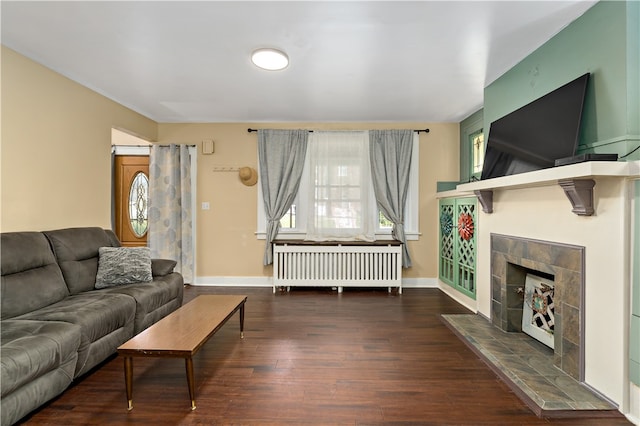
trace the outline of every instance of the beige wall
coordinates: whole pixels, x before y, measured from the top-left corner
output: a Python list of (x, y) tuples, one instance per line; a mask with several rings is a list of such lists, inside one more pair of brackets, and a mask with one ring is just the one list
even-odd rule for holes
[[(262, 266), (263, 240), (255, 239), (258, 185), (251, 187), (242, 186), (236, 172), (213, 172), (214, 167), (257, 166), (257, 134), (247, 132), (247, 128), (308, 128), (323, 129), (430, 128), (430, 133), (420, 135), (420, 239), (409, 243), (414, 266), (405, 272), (406, 278), (435, 280), (437, 276), (437, 216), (436, 181), (457, 180), (459, 127), (457, 123), (304, 123), (158, 124), (2, 46), (1, 220), (0, 231), (42, 230), (78, 226), (95, 226), (110, 227), (111, 185), (110, 157), (113, 128), (163, 143), (198, 144), (197, 211), (198, 240), (196, 276), (201, 277), (270, 277), (271, 269)], [(203, 139), (215, 139), (215, 154), (202, 156), (200, 146)], [(210, 202), (211, 210), (200, 210), (201, 202)]]
[[(459, 127), (456, 123), (270, 123), (234, 123), (230, 124), (159, 124), (158, 129), (158, 143), (185, 143), (198, 145), (197, 244), (197, 277), (250, 277), (271, 276), (271, 268), (265, 268), (262, 264), (264, 241), (256, 239), (257, 219), (257, 192), (259, 184), (252, 187), (242, 185), (236, 172), (213, 172), (214, 167), (228, 167), (257, 166), (257, 133), (248, 133), (246, 128), (280, 128), (339, 129), (430, 128), (430, 134), (420, 133), (420, 239), (409, 243), (414, 267), (405, 271), (405, 277), (435, 279), (437, 275), (437, 216), (436, 181), (456, 180), (458, 175), (458, 153)], [(215, 142), (215, 153), (211, 155), (201, 155), (201, 141), (212, 138)], [(201, 202), (210, 202), (211, 210), (200, 210)]]
[(95, 226), (110, 227), (111, 183), (110, 159), (112, 127), (123, 128), (150, 139), (156, 139), (157, 124), (150, 120), (30, 60), (3, 46), (1, 53), (1, 127), (1, 210), (0, 231), (42, 230), (75, 226)]

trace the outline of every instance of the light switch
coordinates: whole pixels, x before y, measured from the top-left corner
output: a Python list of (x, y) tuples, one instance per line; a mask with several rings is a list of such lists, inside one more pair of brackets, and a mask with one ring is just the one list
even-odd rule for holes
[(201, 207), (202, 210), (209, 210), (210, 208), (210, 203), (208, 202), (202, 202)]

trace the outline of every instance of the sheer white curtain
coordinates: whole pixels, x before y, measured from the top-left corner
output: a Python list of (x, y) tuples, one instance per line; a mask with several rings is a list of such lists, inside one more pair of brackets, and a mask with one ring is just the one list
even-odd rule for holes
[(374, 241), (377, 222), (376, 213), (376, 205), (371, 176), (369, 153), (369, 137), (367, 131), (315, 131), (309, 135), (307, 155), (306, 173), (310, 173), (309, 177), (310, 187), (308, 191), (309, 203), (306, 240), (319, 241), (363, 240)]

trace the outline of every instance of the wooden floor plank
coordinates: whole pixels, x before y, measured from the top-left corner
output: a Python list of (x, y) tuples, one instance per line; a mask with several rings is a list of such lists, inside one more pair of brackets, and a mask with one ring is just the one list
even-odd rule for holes
[(236, 319), (232, 319), (213, 336), (194, 357), (198, 408), (191, 412), (183, 362), (175, 359), (136, 359), (133, 377), (135, 408), (127, 412), (122, 358), (114, 356), (75, 383), (65, 393), (25, 419), (24, 424), (95, 425), (99, 424), (228, 425), (376, 425), (381, 424), (448, 425), (630, 425), (622, 416), (610, 418), (540, 419), (440, 320), (440, 314), (469, 312), (437, 289), (404, 289), (402, 296), (382, 289), (345, 289), (341, 295), (327, 289), (300, 289), (273, 294), (270, 288), (186, 287), (185, 303), (200, 294), (247, 294), (248, 298), (245, 307), (245, 339), (239, 339)]

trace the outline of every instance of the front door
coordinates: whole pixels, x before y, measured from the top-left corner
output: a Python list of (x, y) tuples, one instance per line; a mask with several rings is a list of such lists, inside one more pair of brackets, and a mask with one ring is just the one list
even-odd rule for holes
[(114, 178), (115, 196), (115, 232), (123, 246), (147, 246), (148, 219), (149, 169), (149, 156), (115, 156), (115, 174)]

